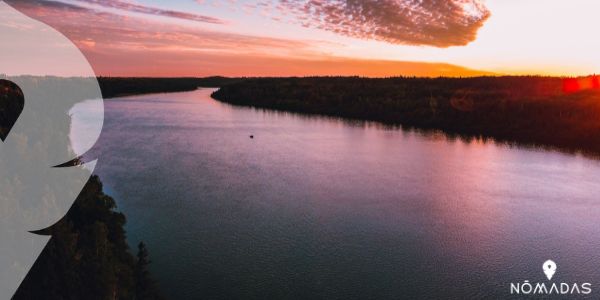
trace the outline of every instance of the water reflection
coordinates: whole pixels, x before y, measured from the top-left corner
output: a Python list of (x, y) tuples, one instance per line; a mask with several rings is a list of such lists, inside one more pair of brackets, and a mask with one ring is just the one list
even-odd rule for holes
[(550, 258), (559, 264), (557, 280), (600, 282), (596, 268), (600, 238), (596, 223), (600, 220), (599, 193), (600, 162), (558, 152), (514, 147), (480, 138), (466, 139), (433, 131), (400, 130), (368, 122), (355, 122), (230, 106), (210, 99), (210, 89), (187, 93), (140, 96), (107, 101), (105, 129), (97, 148), (101, 158), (98, 164), (99, 173), (129, 218), (130, 243), (146, 240), (153, 254), (154, 270), (167, 294), (174, 298), (251, 299), (278, 298), (368, 299), (427, 298), (507, 298), (508, 282), (545, 279), (540, 263)]

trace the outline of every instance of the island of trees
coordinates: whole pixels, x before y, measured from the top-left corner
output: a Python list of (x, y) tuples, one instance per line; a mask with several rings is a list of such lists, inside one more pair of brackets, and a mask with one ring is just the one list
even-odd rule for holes
[(260, 78), (242, 80), (225, 85), (212, 94), (213, 98), (230, 104), (310, 114), (315, 114), (379, 122), (391, 125), (441, 130), (449, 134), (470, 137), (492, 138), (502, 142), (551, 147), (569, 151), (580, 151), (595, 155), (600, 154), (600, 91), (597, 77), (567, 78), (529, 76), (525, 77), (430, 78), (409, 78), (405, 77), (376, 79), (353, 77)]

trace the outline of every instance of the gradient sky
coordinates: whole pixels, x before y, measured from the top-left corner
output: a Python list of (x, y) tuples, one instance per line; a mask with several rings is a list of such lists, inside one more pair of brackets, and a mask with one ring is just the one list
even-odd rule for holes
[(600, 71), (600, 41), (595, 37), (600, 1), (594, 0), (378, 0), (250, 0), (16, 0), (5, 1), (26, 14), (54, 27), (71, 39), (86, 55), (98, 75), (123, 76), (207, 76), (212, 75), (245, 76), (333, 75), (389, 76), (400, 75), (433, 76), (466, 76), (495, 73), (500, 74), (586, 75)]

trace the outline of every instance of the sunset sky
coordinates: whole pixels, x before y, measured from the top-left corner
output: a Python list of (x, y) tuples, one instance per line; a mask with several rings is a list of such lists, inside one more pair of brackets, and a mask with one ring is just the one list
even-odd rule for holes
[(584, 75), (598, 72), (600, 68), (600, 41), (595, 37), (600, 0), (489, 0), (485, 1), (469, 0), (249, 0), (5, 0), (27, 15), (54, 27), (71, 39), (84, 53), (98, 75), (123, 76), (208, 76), (213, 75), (242, 76), (338, 75), (384, 76), (406, 75), (427, 76), (466, 76), (484, 74), (519, 74)]

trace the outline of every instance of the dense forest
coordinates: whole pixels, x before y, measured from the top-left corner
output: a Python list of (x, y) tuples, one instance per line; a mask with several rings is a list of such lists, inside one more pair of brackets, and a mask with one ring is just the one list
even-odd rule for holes
[(14, 296), (13, 300), (31, 299), (163, 299), (148, 270), (149, 259), (148, 251), (143, 243), (139, 244), (136, 258), (130, 252), (123, 227), (126, 221), (125, 216), (115, 211), (115, 201), (103, 193), (101, 181), (94, 175), (89, 181), (66, 216), (51, 228), (37, 233), (52, 236), (49, 242)]
[(376, 79), (353, 77), (262, 78), (245, 80), (226, 85), (212, 94), (214, 98), (231, 104), (295, 112), (382, 122), (386, 124), (429, 129), (437, 129), (467, 137), (488, 137), (503, 142), (552, 147), (570, 151), (581, 151), (596, 155), (600, 153), (600, 93), (597, 76), (577, 78), (538, 77), (525, 77), (430, 78), (388, 78)]

